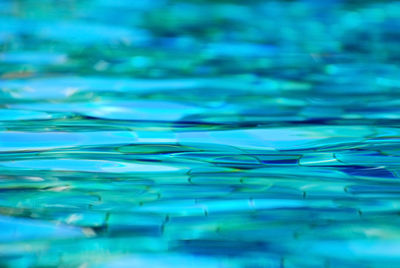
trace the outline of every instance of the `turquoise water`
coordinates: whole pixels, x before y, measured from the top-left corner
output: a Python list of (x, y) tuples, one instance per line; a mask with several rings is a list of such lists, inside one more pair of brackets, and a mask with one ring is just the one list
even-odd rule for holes
[(400, 267), (400, 128), (400, 80), (399, 76), (400, 4), (392, 1), (231, 1), (127, 0), (55, 1), (0, 1), (0, 267), (199, 267), (203, 268), (326, 267)]

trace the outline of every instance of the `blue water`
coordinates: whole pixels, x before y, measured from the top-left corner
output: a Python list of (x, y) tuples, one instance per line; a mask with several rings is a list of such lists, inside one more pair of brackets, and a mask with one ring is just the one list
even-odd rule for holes
[(150, 1), (72, 0), (60, 1), (0, 0), (0, 267), (197, 267), (228, 268), (303, 267), (400, 267), (400, 184), (399, 73), (400, 4), (395, 1), (208, 1), (154, 0)]

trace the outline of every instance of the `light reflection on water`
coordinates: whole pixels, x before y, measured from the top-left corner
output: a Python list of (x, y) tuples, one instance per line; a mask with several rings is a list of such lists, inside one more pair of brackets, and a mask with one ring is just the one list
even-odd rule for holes
[(399, 105), (398, 48), (400, 4), (388, 1), (208, 1), (153, 0), (149, 1), (74, 0), (58, 1), (0, 1), (0, 232), (0, 267), (395, 267), (400, 263), (399, 208)]

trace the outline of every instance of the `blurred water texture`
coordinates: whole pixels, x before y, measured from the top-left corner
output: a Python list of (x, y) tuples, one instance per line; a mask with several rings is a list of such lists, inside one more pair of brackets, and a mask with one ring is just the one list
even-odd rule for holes
[(65, 1), (3, 0), (0, 4), (0, 267), (194, 267), (211, 268), (316, 267), (400, 267), (400, 112), (400, 4), (396, 1), (311, 1), (259, 1), (103, 0)]

